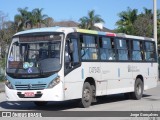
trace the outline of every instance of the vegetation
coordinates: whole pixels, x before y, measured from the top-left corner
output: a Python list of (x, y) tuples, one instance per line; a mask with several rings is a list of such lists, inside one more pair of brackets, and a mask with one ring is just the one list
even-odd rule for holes
[(80, 23), (79, 27), (85, 29), (94, 30), (94, 24), (97, 23), (104, 23), (104, 20), (99, 16), (101, 15), (95, 14), (95, 12), (96, 11), (92, 10), (88, 12), (88, 15), (83, 17), (79, 19)]
[(0, 12), (0, 21), (1, 19), (0, 23), (1, 27), (0, 25), (0, 77), (3, 78), (3, 75), (1, 75), (2, 69), (4, 70), (5, 66), (5, 58), (8, 47), (9, 42), (10, 44), (10, 39), (13, 35), (15, 33), (14, 30), (13, 25), (12, 27), (13, 23), (14, 22), (8, 21), (7, 22), (7, 18), (8, 16), (2, 12)]
[[(120, 18), (116, 23), (117, 27), (117, 32), (129, 34), (134, 35), (148, 37), (153, 37), (153, 13), (151, 9), (144, 8), (144, 12), (139, 14), (138, 15), (138, 10), (136, 9), (127, 8), (127, 10), (125, 11), (123, 11), (118, 14)], [(157, 18), (158, 32), (157, 30), (158, 34), (158, 44), (160, 44), (160, 10), (158, 10), (157, 13)]]
[(4, 81), (4, 77), (5, 77), (3, 73), (4, 73), (5, 65), (5, 58), (1, 58), (0, 61), (0, 82), (3, 81)]
[(42, 14), (43, 9), (36, 8), (31, 11), (30, 10), (29, 12), (27, 7), (23, 9), (22, 8), (18, 8), (18, 10), (19, 14), (15, 15), (14, 20), (15, 25), (17, 29), (16, 28), (16, 32), (27, 29), (36, 28), (41, 28), (43, 23), (45, 26), (46, 19), (49, 17), (45, 14)]
[(127, 11), (123, 11), (117, 15), (120, 17), (120, 21), (119, 19), (116, 23), (117, 27), (118, 25), (117, 32), (119, 32), (129, 34), (134, 34), (135, 33), (134, 28), (133, 26), (136, 19), (137, 19), (137, 15), (138, 11), (137, 9), (133, 9), (133, 11), (131, 8), (127, 8)]
[(158, 28), (157, 32), (158, 42), (159, 45), (160, 43), (160, 10), (158, 10), (157, 13), (157, 30)]
[(5, 75), (1, 75), (2, 74), (5, 67), (5, 57), (8, 45), (10, 43), (10, 39), (13, 34), (14, 34), (13, 31), (12, 26), (12, 22), (8, 21), (6, 21), (8, 16), (2, 12), (0, 12), (0, 21), (1, 19), (0, 23), (0, 81), (3, 80), (4, 76)]

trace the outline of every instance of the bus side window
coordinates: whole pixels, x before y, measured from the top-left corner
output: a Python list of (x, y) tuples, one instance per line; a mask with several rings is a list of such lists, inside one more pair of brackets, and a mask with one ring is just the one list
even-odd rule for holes
[(129, 47), (127, 41), (127, 40), (119, 38), (117, 38), (116, 41), (117, 48), (118, 56), (118, 60), (129, 60)]
[(115, 60), (115, 50), (113, 44), (114, 46), (113, 41), (113, 39), (105, 37), (99, 37), (100, 49), (100, 56), (101, 60)]
[(148, 61), (155, 61), (155, 44), (152, 42), (145, 42), (145, 60)]
[(137, 40), (133, 40), (132, 43), (132, 60), (137, 61), (135, 60), (141, 61), (143, 58), (142, 46), (142, 42)]
[(81, 54), (82, 60), (97, 60), (98, 58), (98, 51), (97, 47), (98, 47), (96, 39), (97, 38), (93, 35), (80, 35), (81, 47)]

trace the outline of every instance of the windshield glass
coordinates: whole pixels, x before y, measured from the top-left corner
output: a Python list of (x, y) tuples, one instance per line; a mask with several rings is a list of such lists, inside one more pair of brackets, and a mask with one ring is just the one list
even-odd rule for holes
[[(10, 49), (9, 55), (8, 58), (7, 73), (9, 73), (13, 76), (16, 77), (28, 77), (25, 75), (28, 75), (34, 77), (39, 77), (43, 75), (44, 76), (50, 73), (50, 74), (54, 72), (59, 70), (61, 67), (61, 49), (62, 35), (64, 34), (59, 34), (58, 37), (54, 38), (54, 35), (50, 35), (42, 36), (43, 35), (39, 36), (32, 35), (31, 38), (29, 35), (28, 37), (26, 36), (15, 38), (12, 40), (14, 41)], [(18, 41), (15, 40), (17, 39)], [(28, 40), (29, 42), (26, 41)]]

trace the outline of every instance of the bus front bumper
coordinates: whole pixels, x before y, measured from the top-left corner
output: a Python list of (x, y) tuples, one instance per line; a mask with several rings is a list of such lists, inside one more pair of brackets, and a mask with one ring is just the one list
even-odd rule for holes
[(63, 101), (64, 99), (64, 93), (61, 81), (59, 84), (54, 87), (50, 89), (36, 90), (19, 90), (9, 89), (5, 84), (5, 92), (7, 101)]

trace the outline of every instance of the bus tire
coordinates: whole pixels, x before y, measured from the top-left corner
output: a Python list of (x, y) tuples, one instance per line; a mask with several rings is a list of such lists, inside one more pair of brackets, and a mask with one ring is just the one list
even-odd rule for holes
[(97, 102), (96, 95), (96, 90), (95, 85), (91, 85), (92, 91), (92, 102)]
[(37, 106), (44, 106), (49, 102), (45, 101), (37, 101), (33, 103)]
[(131, 97), (136, 100), (138, 100), (142, 98), (143, 92), (144, 87), (143, 84), (142, 80), (139, 78), (137, 78), (134, 86), (134, 92), (131, 93)]
[(90, 106), (92, 102), (92, 99), (93, 95), (91, 94), (93, 94), (91, 85), (87, 82), (85, 82), (83, 86), (82, 97), (80, 103), (80, 107), (86, 108)]

